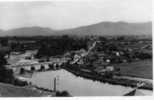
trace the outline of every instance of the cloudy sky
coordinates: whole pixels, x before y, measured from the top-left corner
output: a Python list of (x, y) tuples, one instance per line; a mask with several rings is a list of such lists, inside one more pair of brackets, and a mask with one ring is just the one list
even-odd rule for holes
[(137, 22), (142, 22), (151, 21), (152, 19), (152, 0), (98, 0), (96, 1), (77, 1), (79, 2), (75, 1), (74, 2), (70, 1), (61, 1), (63, 2), (55, 1), (46, 1), (16, 2), (0, 2), (0, 29), (5, 29), (5, 30), (14, 28), (36, 26), (49, 27), (53, 29), (63, 29), (72, 28), (85, 25), (96, 23), (104, 21), (116, 21)]

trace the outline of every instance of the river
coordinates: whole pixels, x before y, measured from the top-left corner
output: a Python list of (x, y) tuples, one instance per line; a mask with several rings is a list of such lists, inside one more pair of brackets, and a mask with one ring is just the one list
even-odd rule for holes
[[(38, 72), (34, 73), (31, 79), (28, 80), (31, 81), (32, 84), (41, 87), (51, 89), (53, 90), (53, 81), (56, 76), (57, 78), (57, 90), (62, 91), (66, 90), (68, 92), (73, 96), (119, 96), (124, 94), (127, 93), (133, 89), (129, 87), (126, 87), (118, 85), (112, 85), (107, 83), (103, 83), (96, 81), (94, 81), (80, 77), (78, 77), (67, 71), (63, 69), (55, 71)], [(145, 94), (146, 95), (152, 95), (152, 91), (139, 89), (140, 92)], [(139, 93), (138, 95), (140, 95)]]

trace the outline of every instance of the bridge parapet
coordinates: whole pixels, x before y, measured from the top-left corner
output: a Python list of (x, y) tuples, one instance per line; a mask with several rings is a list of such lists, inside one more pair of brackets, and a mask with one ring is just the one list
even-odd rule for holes
[(31, 72), (35, 71), (38, 71), (51, 69), (55, 70), (58, 69), (63, 65), (64, 65), (65, 62), (40, 62), (42, 63), (38, 62), (40, 63), (27, 64), (15, 65), (7, 65), (7, 68), (13, 69), (14, 72), (19, 74), (21, 70), (24, 71), (22, 70), (33, 71)]

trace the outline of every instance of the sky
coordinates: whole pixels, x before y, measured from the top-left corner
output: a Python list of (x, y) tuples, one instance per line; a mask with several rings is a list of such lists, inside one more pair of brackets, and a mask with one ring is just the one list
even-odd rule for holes
[(88, 25), (105, 21), (114, 21), (136, 22), (142, 22), (151, 21), (152, 19), (152, 0), (103, 0), (89, 1), (84, 1), (54, 1), (35, 1), (27, 2), (23, 1), (13, 2), (8, 2), (1, 1), (0, 4), (0, 29), (8, 30), (9, 29), (24, 27), (38, 26), (43, 27), (47, 27), (58, 30), (72, 28)]

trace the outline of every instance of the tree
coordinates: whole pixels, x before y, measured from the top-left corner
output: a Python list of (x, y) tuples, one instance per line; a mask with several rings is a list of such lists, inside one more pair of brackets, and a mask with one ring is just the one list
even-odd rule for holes
[(70, 37), (66, 35), (62, 35), (64, 36), (54, 37), (51, 38), (51, 37), (41, 40), (40, 40), (39, 44), (40, 42), (40, 49), (39, 47), (38, 52), (36, 56), (37, 58), (44, 57), (48, 57), (60, 55), (64, 54), (66, 52), (73, 50), (87, 49), (87, 43), (88, 39), (84, 38), (76, 38)]
[(8, 69), (4, 66), (8, 63), (7, 62), (5, 58), (5, 54), (0, 53), (0, 82), (9, 83), (16, 85), (24, 86), (28, 84), (27, 83), (26, 81), (22, 81), (15, 78), (13, 74), (13, 70), (12, 69)]
[(2, 46), (7, 46), (8, 44), (8, 39), (2, 39), (1, 38), (0, 43)]
[(4, 59), (4, 54), (1, 54), (0, 52), (0, 81), (3, 82), (9, 83), (12, 82), (13, 78), (14, 80), (13, 71), (10, 69), (8, 69), (4, 66), (7, 62), (5, 58)]
[(121, 36), (117, 37), (117, 40), (120, 41), (124, 41), (125, 39), (125, 37), (124, 36)]

